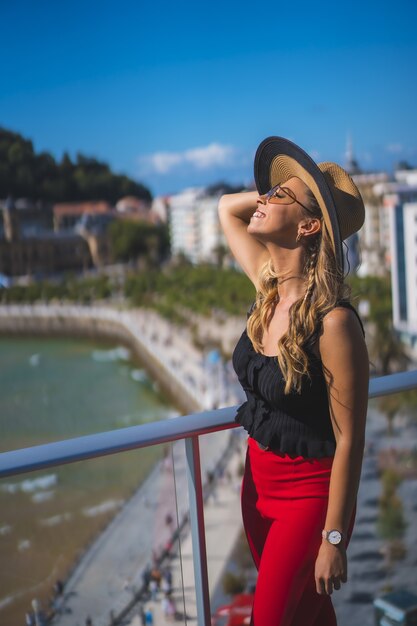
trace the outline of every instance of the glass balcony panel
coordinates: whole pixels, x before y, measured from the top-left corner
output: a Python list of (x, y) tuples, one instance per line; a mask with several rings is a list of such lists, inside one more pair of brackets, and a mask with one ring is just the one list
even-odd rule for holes
[(415, 506), (416, 498), (415, 481), (417, 477), (417, 447), (416, 390), (376, 397), (369, 401), (366, 429), (365, 450), (357, 501), (357, 513), (351, 541), (348, 548), (348, 583), (332, 595), (332, 600), (340, 626), (348, 626), (353, 623), (364, 624), (373, 616), (373, 600), (393, 589), (409, 589), (410, 581), (415, 579), (415, 554), (412, 548), (416, 541), (415, 522)]
[(205, 497), (204, 512), (207, 554), (207, 563), (211, 614), (215, 624), (226, 624), (225, 617), (228, 613), (228, 608), (237, 596), (248, 591), (254, 578), (253, 564), (243, 529), (241, 513), (240, 494), (246, 451), (247, 435), (243, 429), (239, 428), (209, 434), (199, 438), (201, 442), (202, 473), (205, 487), (204, 491)]
[[(208, 579), (211, 615), (214, 617), (218, 608), (222, 605), (228, 604), (233, 596), (227, 592), (235, 589), (238, 582), (245, 590), (250, 581), (247, 572), (242, 571), (239, 564), (231, 558), (242, 532), (240, 505), (240, 488), (243, 471), (246, 447), (246, 437), (241, 429), (232, 429), (200, 436), (199, 443), (204, 502), (204, 518)], [(191, 620), (195, 620), (197, 615), (197, 604), (194, 575), (193, 548), (190, 528), (188, 524), (181, 535), (181, 554), (174, 561), (174, 575), (178, 578), (183, 575), (185, 613)], [(181, 512), (185, 504), (188, 508), (188, 499), (180, 476), (185, 478), (184, 458), (176, 458), (175, 470), (177, 477), (177, 499)], [(225, 581), (225, 573), (231, 570), (233, 574)]]
[(38, 610), (49, 618), (49, 623), (61, 626), (71, 626), (75, 623), (85, 624), (89, 616), (94, 626), (107, 624), (125, 613), (124, 624), (141, 624), (141, 608), (154, 612), (154, 623), (163, 624), (163, 616), (172, 597), (178, 605), (177, 623), (181, 623), (181, 580), (170, 583), (171, 555), (177, 551), (178, 532), (171, 444), (166, 444), (7, 478), (0, 480), (0, 551), (2, 555), (2, 566), (0, 570), (0, 624), (21, 626), (25, 621), (25, 614)]

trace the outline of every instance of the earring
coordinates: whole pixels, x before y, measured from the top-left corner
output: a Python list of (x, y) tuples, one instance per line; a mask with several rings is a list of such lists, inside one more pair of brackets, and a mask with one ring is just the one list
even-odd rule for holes
[(296, 238), (296, 242), (299, 242), (300, 241), (302, 236), (301, 233), (298, 233)]

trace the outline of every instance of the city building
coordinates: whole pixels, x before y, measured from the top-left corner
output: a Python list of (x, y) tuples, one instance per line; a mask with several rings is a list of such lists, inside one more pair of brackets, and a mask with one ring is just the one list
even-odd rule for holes
[(112, 209), (109, 203), (105, 201), (89, 201), (87, 202), (56, 203), (53, 207), (53, 227), (56, 232), (64, 230), (73, 229), (82, 216), (87, 213), (91, 215), (107, 215), (112, 213)]
[(134, 221), (141, 221), (156, 225), (166, 221), (158, 209), (159, 209), (159, 205), (154, 203), (151, 204), (134, 196), (127, 196), (120, 199), (116, 204), (115, 208), (119, 218), (120, 217)]
[(218, 210), (219, 196), (208, 196), (200, 199), (198, 206), (198, 210), (200, 238), (199, 255), (200, 260), (212, 263), (218, 263), (221, 256), (221, 249), (226, 249), (226, 240), (222, 231), (218, 215)]
[(219, 195), (208, 196), (203, 188), (189, 188), (180, 193), (169, 197), (169, 218), (171, 242), (171, 252), (173, 256), (183, 253), (192, 263), (200, 263), (204, 262), (217, 263), (222, 251), (227, 251), (227, 244), (218, 217), (218, 209)]
[(152, 204), (152, 210), (159, 218), (162, 223), (167, 223), (168, 219), (169, 203), (169, 196), (158, 196), (153, 199)]
[(359, 243), (360, 265), (358, 269), (359, 276), (383, 276), (389, 273), (391, 266), (389, 208), (384, 205), (383, 198), (380, 188), (381, 182), (376, 187), (373, 181), (371, 184), (362, 185), (357, 183), (363, 197), (365, 206), (365, 222), (358, 234), (359, 238)]
[[(90, 268), (95, 264), (99, 265), (104, 256), (105, 243), (101, 242), (102, 234), (93, 232), (80, 234), (72, 228), (67, 228), (57, 231), (52, 230), (53, 217), (60, 214), (54, 214), (53, 210), (41, 211), (26, 202), (19, 201), (15, 203), (10, 197), (2, 205), (2, 212), (0, 244), (0, 273), (7, 277), (28, 276), (45, 277), (52, 274), (67, 271), (84, 271)], [(66, 222), (62, 221), (61, 226)]]
[(45, 231), (33, 236), (22, 236), (18, 212), (12, 200), (8, 200), (3, 208), (3, 229), (4, 235), (0, 242), (0, 273), (7, 277), (27, 275), (43, 277), (48, 274), (69, 270), (85, 270), (92, 266), (92, 260), (88, 244), (83, 237), (73, 232), (54, 233), (53, 231)]
[(389, 175), (385, 172), (365, 172), (360, 166), (354, 155), (352, 140), (348, 134), (346, 153), (345, 168), (351, 176), (361, 193), (365, 206), (365, 223), (356, 236), (347, 240), (350, 273), (356, 272), (361, 276), (371, 275), (378, 276), (387, 274), (390, 269), (390, 239), (388, 210), (384, 207), (381, 194), (374, 191), (375, 185), (385, 183), (389, 180)]
[(116, 219), (147, 222), (155, 225), (162, 222), (161, 215), (152, 209), (149, 204), (133, 196), (128, 196), (121, 199), (114, 209), (108, 202), (100, 201), (57, 203), (53, 207), (36, 205), (28, 200), (14, 200), (10, 198), (0, 204), (3, 218), (0, 222), (0, 272), (7, 277), (27, 275), (32, 276), (43, 276), (68, 270), (77, 271), (84, 271), (92, 267), (102, 267), (114, 261), (107, 227)]
[(391, 279), (393, 303), (393, 323), (404, 342), (408, 344), (412, 352), (417, 356), (417, 170), (409, 170), (407, 175), (403, 170), (395, 173), (396, 182), (388, 183), (379, 187), (378, 191), (382, 194), (384, 205), (389, 213), (391, 240)]

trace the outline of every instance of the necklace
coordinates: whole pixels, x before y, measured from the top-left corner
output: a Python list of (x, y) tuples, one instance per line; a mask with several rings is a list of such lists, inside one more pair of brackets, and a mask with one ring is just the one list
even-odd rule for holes
[(295, 278), (300, 278), (304, 279), (305, 277), (301, 275), (294, 275), (281, 279), (277, 278), (277, 284), (281, 284), (286, 281)]

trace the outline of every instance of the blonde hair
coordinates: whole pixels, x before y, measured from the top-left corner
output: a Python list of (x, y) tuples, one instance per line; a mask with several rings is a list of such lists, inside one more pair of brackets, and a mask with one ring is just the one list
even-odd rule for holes
[[(289, 310), (289, 328), (279, 340), (277, 346), (277, 358), (285, 383), (284, 393), (288, 394), (293, 390), (301, 394), (302, 381), (304, 376), (310, 377), (309, 370), (309, 361), (304, 345), (319, 330), (323, 317), (341, 300), (350, 300), (350, 288), (345, 284), (342, 271), (338, 268), (330, 236), (322, 219), (322, 229), (315, 235), (307, 238), (309, 241), (305, 250), (305, 264), (302, 272), (306, 282), (306, 288), (304, 296), (292, 304)], [(253, 311), (247, 322), (247, 333), (256, 351), (262, 352), (262, 337), (271, 320), (275, 304), (279, 301), (278, 284), (280, 280), (285, 280), (285, 276), (275, 272), (271, 258), (261, 269), (259, 276), (259, 286)], [(309, 191), (309, 212), (303, 210), (305, 216), (322, 217), (321, 211), (313, 194)]]

